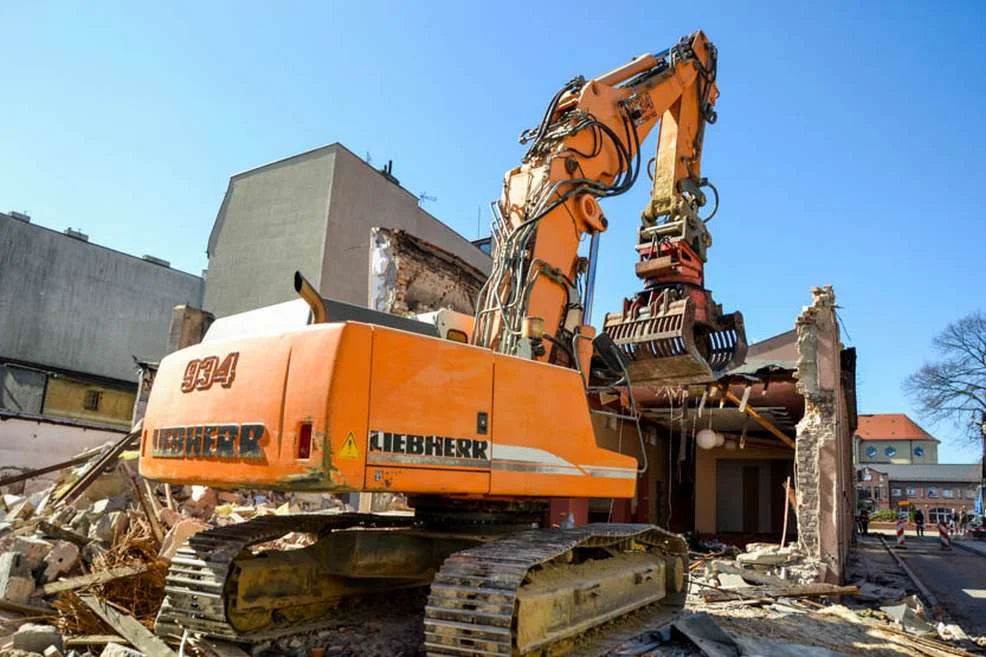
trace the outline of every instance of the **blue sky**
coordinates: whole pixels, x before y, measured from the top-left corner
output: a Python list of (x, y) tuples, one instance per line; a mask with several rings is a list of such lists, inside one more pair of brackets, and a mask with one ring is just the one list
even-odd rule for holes
[[(438, 197), (424, 206), (469, 238), (475, 237), (477, 209), (497, 196), (504, 171), (516, 165), (523, 152), (515, 137), (536, 123), (553, 91), (575, 74), (597, 75), (645, 51), (660, 51), (694, 29), (704, 29), (720, 49), (718, 123), (707, 131), (703, 171), (722, 192), (706, 280), (726, 310), (742, 309), (753, 341), (787, 330), (815, 284), (833, 283), (847, 330), (844, 341), (858, 348), (861, 413), (910, 411), (899, 382), (929, 356), (930, 340), (947, 322), (984, 306), (982, 278), (984, 231), (978, 204), (983, 184), (986, 4), (980, 3), (715, 3), (631, 3), (618, 8), (586, 2), (427, 2), (215, 3), (6, 3), (0, 6), (5, 51), (0, 60), (0, 208), (28, 211), (39, 225), (81, 228), (95, 242), (128, 252), (157, 255), (190, 272), (206, 267), (205, 243), (230, 174), (336, 140), (379, 165), (393, 159), (395, 175), (413, 192)], [(635, 228), (649, 191), (642, 180), (632, 192), (604, 204), (611, 228), (603, 237), (596, 303), (597, 321), (637, 287), (633, 273)], [(942, 462), (971, 461), (979, 454), (952, 442), (958, 429), (928, 426), (943, 439)]]

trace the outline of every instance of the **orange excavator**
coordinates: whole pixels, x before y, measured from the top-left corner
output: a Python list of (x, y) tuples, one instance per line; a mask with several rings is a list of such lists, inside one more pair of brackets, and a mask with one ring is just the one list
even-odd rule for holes
[[(494, 227), (493, 269), (472, 318), (459, 317), (456, 331), (360, 309), (350, 314), (343, 305), (321, 298), (300, 274), (294, 278), (300, 300), (217, 320), (202, 342), (162, 359), (142, 423), (141, 475), (169, 483), (293, 491), (405, 493), (415, 513), (402, 515), (353, 513), (268, 516), (199, 533), (181, 547), (172, 562), (156, 630), (166, 636), (187, 631), (238, 642), (255, 642), (325, 626), (342, 600), (357, 604), (394, 589), (429, 587), (424, 617), (424, 647), (429, 656), (558, 654), (586, 631), (647, 605), (684, 603), (688, 550), (682, 538), (653, 525), (609, 523), (550, 528), (546, 511), (550, 497), (632, 498), (639, 473), (636, 458), (598, 446), (591, 419), (599, 390), (710, 381), (725, 364), (742, 360), (745, 344), (739, 315), (725, 318), (702, 285), (702, 266), (709, 237), (698, 211), (704, 201), (699, 166), (704, 125), (714, 117), (716, 50), (700, 31), (658, 55), (644, 55), (596, 79), (575, 78), (554, 95), (539, 125), (521, 136), (530, 146), (521, 166), (507, 173)], [(638, 271), (647, 288), (606, 319), (605, 332), (597, 337), (589, 324), (597, 240), (608, 225), (597, 200), (629, 190), (641, 170), (640, 142), (661, 122), (652, 198), (640, 230)], [(290, 531), (308, 533), (312, 544), (300, 549), (276, 550), (272, 542)], [(586, 235), (590, 241), (588, 257), (578, 254)]]

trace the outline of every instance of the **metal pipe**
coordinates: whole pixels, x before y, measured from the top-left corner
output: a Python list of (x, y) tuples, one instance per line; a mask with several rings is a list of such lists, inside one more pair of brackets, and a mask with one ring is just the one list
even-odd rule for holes
[(595, 282), (597, 267), (597, 261), (599, 241), (599, 231), (594, 231), (591, 235), (588, 270), (586, 276), (586, 293), (583, 302), (583, 308), (581, 320), (582, 324), (589, 324), (591, 319)]
[(297, 270), (294, 277), (294, 288), (301, 298), (304, 299), (311, 309), (315, 324), (328, 322), (327, 314), (324, 302), (321, 296), (306, 278)]

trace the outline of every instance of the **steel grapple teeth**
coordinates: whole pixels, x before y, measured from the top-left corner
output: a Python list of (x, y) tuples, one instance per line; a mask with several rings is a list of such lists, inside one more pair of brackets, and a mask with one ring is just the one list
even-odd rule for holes
[(630, 316), (608, 315), (604, 329), (628, 360), (627, 371), (632, 383), (642, 385), (680, 385), (708, 383), (745, 361), (747, 346), (742, 314), (738, 313), (722, 316), (713, 324), (696, 321), (695, 305), (691, 299), (684, 298)]

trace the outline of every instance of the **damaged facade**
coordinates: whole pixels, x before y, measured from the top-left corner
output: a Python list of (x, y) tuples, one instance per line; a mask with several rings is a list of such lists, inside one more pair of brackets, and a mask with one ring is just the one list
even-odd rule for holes
[(203, 307), (217, 318), (297, 298), (292, 285), (294, 271), (300, 271), (323, 297), (360, 306), (367, 306), (372, 228), (379, 226), (401, 230), (439, 248), (485, 276), (491, 263), (488, 255), (419, 206), (419, 198), (400, 185), (390, 170), (377, 170), (337, 142), (265, 165), (232, 176), (211, 232), (207, 248), (209, 263)]
[[(828, 286), (812, 290), (812, 303), (796, 318), (795, 329), (750, 346), (747, 361), (705, 390), (699, 387), (676, 391), (634, 388), (635, 399), (642, 412), (644, 443), (652, 465), (639, 481), (637, 498), (633, 502), (605, 504), (610, 521), (658, 521), (673, 530), (725, 542), (744, 543), (754, 540), (795, 541), (825, 581), (840, 581), (854, 531), (852, 441), (856, 420), (855, 383), (855, 350), (841, 346), (833, 289)], [(601, 445), (637, 455), (639, 442), (636, 431), (599, 430), (596, 437)], [(575, 512), (576, 523), (608, 518), (589, 515), (599, 501), (566, 500), (555, 504), (564, 511)], [(786, 497), (792, 505), (785, 511)]]
[(369, 291), (369, 308), (378, 311), (401, 315), (411, 315), (448, 308), (469, 315), (475, 314), (475, 301), (486, 279), (486, 272), (461, 258), (403, 230), (385, 227), (373, 227), (370, 235)]

